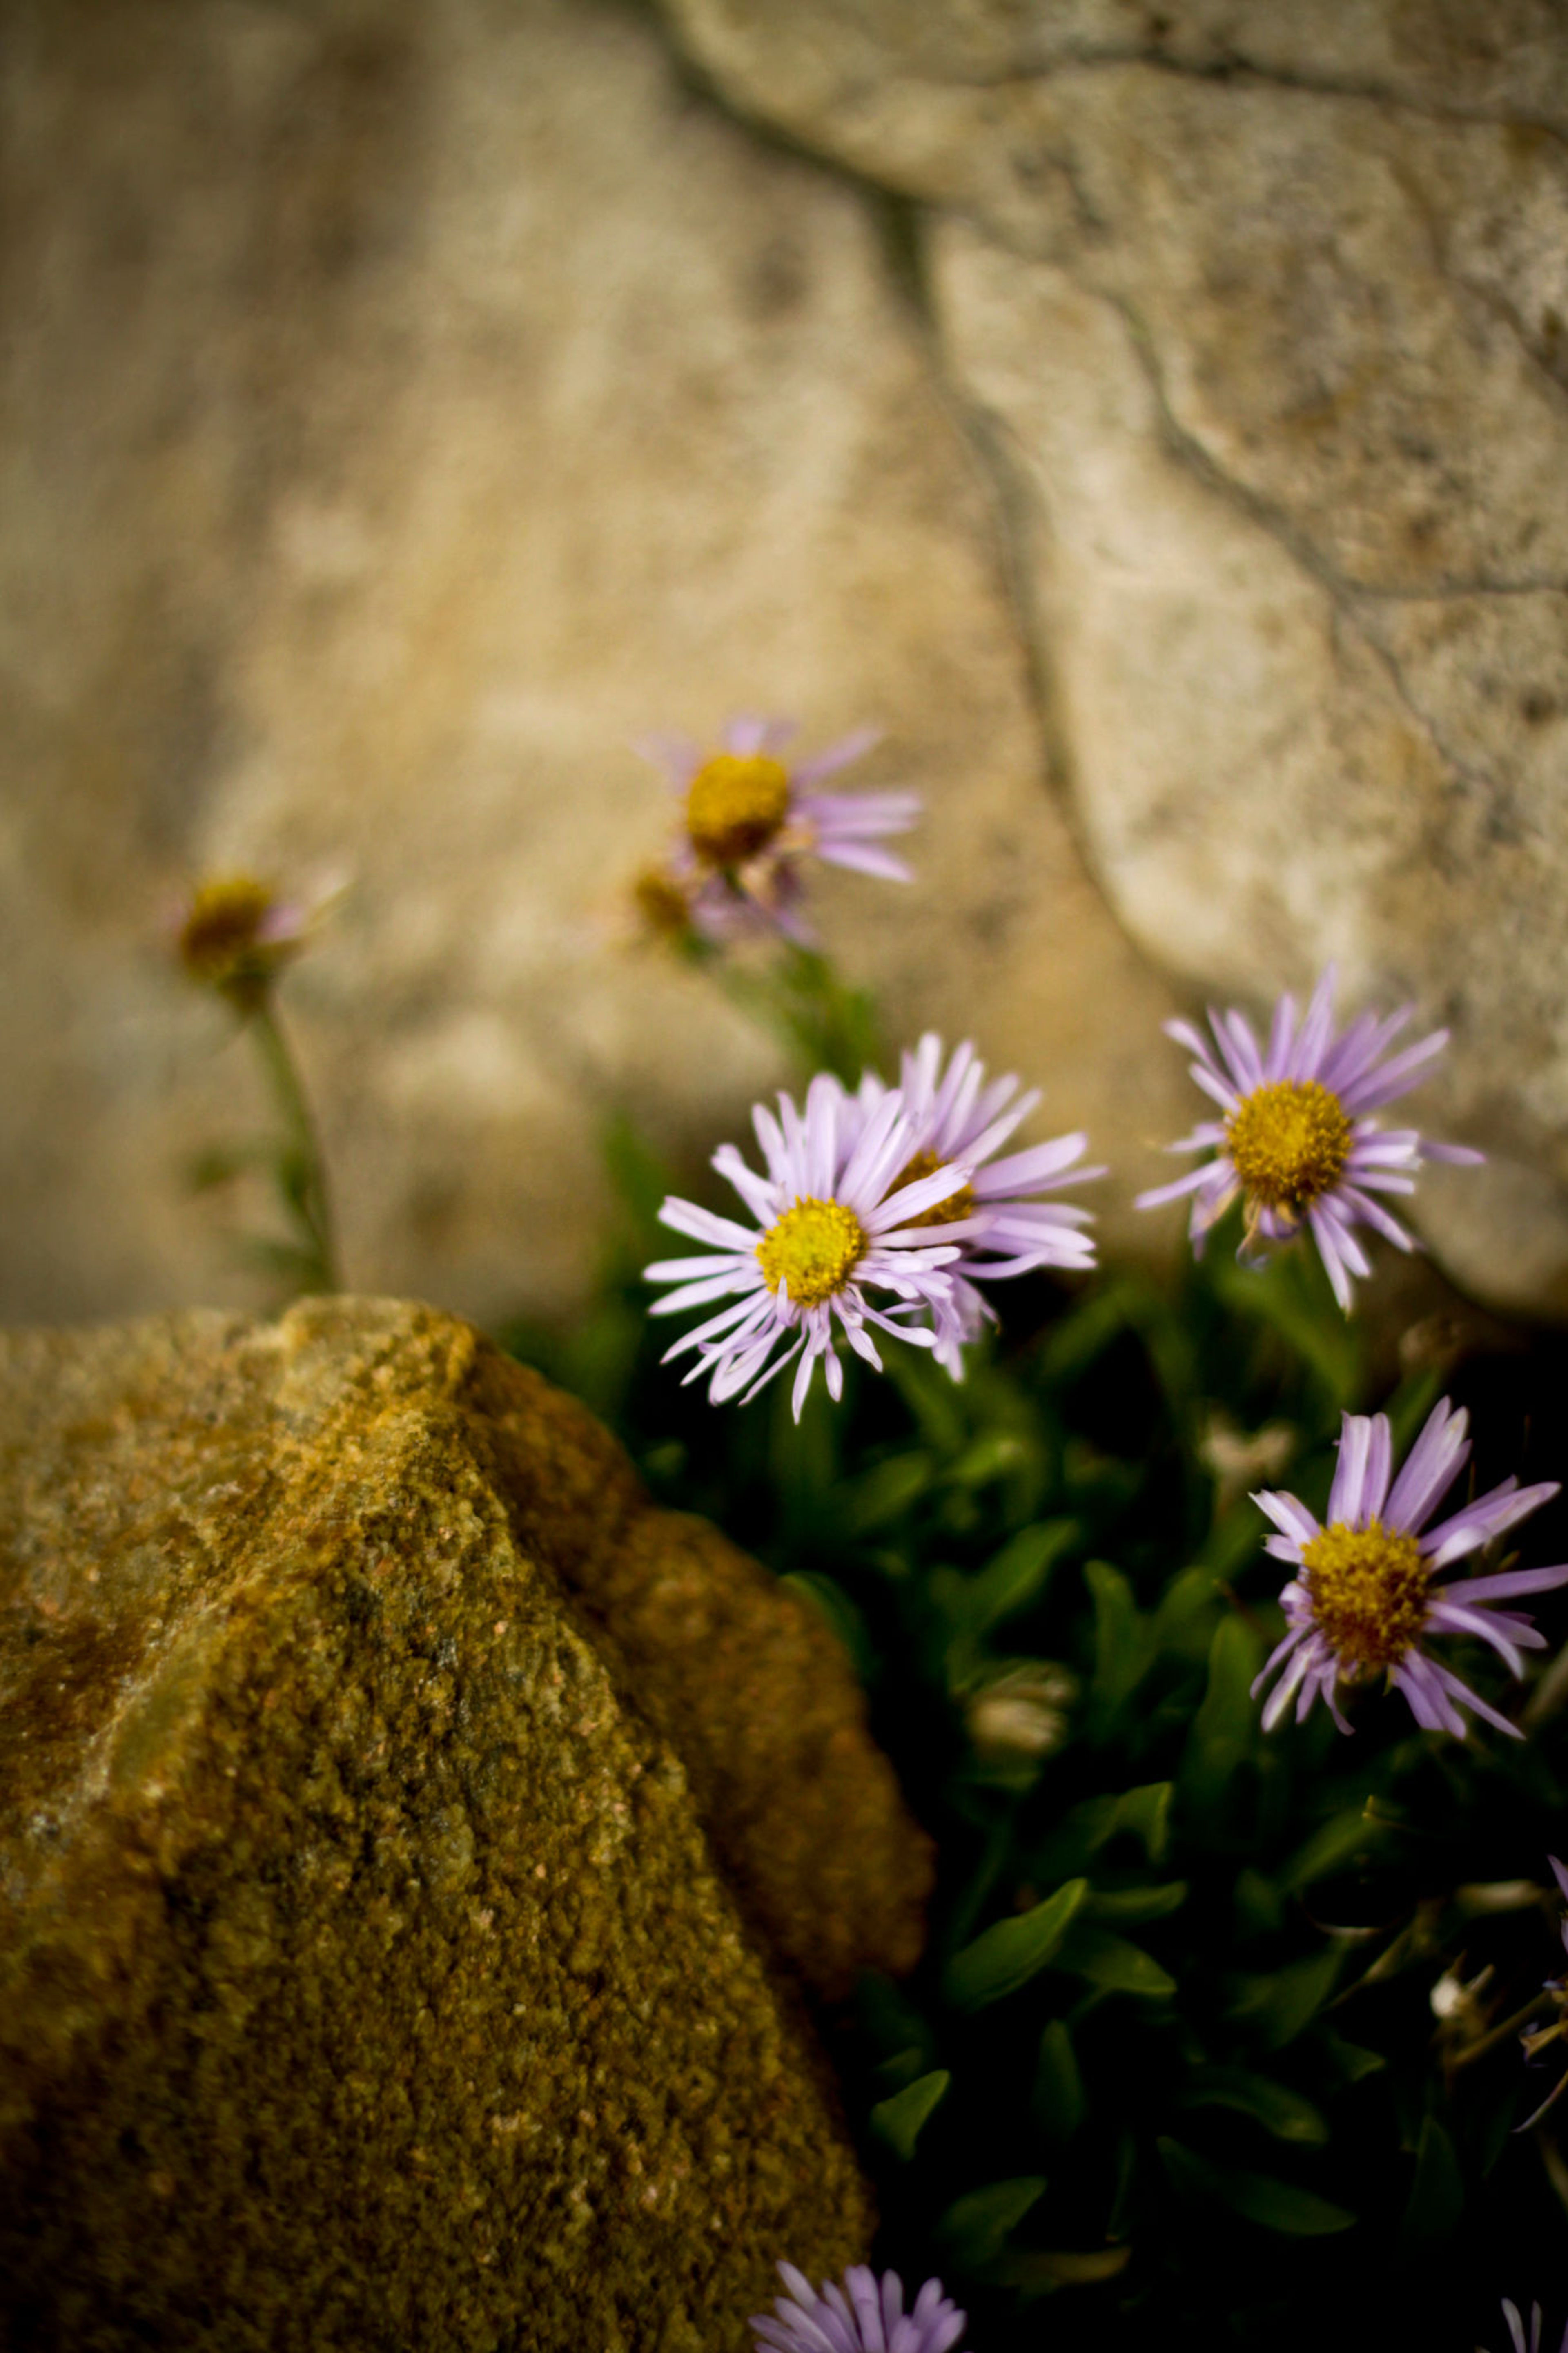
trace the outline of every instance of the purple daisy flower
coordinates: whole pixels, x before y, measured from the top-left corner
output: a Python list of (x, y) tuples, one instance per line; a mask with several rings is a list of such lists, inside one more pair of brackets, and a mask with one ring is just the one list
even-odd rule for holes
[(902, 2282), (898, 2274), (887, 2271), (879, 2281), (868, 2266), (849, 2267), (839, 2284), (825, 2282), (818, 2294), (796, 2268), (782, 2261), (777, 2267), (789, 2295), (775, 2301), (773, 2316), (754, 2316), (750, 2323), (758, 2346), (774, 2353), (950, 2353), (965, 2329), (966, 2316), (945, 2296), (939, 2280), (929, 2279), (920, 2290), (911, 2311), (904, 2312)]
[(189, 978), (225, 996), (242, 1011), (253, 1010), (289, 962), (300, 953), (317, 922), (343, 889), (340, 881), (322, 881), (309, 893), (286, 898), (269, 882), (247, 873), (211, 876), (195, 883), (168, 910), (167, 925), (179, 962)]
[[(942, 1041), (929, 1032), (902, 1060), (899, 1090), (915, 1142), (910, 1161), (899, 1174), (904, 1183), (933, 1173), (946, 1163), (963, 1163), (973, 1172), (967, 1182), (916, 1221), (960, 1246), (948, 1306), (938, 1321), (937, 1358), (955, 1379), (963, 1377), (962, 1349), (994, 1314), (974, 1284), (1049, 1266), (1084, 1270), (1094, 1263), (1094, 1242), (1081, 1229), (1093, 1222), (1092, 1213), (1074, 1205), (1041, 1202), (1029, 1197), (1106, 1174), (1103, 1168), (1076, 1166), (1087, 1146), (1086, 1134), (1075, 1132), (997, 1159), (994, 1156), (1041, 1100), (1037, 1089), (1020, 1094), (1017, 1076), (1006, 1075), (986, 1084), (984, 1067), (968, 1040), (956, 1047), (944, 1071)], [(868, 1073), (855, 1102), (865, 1116), (892, 1091)]]
[[(818, 1359), (832, 1398), (842, 1395), (843, 1369), (836, 1349), (840, 1338), (879, 1370), (881, 1362), (867, 1325), (875, 1324), (920, 1346), (936, 1346), (936, 1333), (902, 1320), (925, 1309), (936, 1316), (948, 1311), (956, 1245), (932, 1242), (919, 1222), (922, 1214), (969, 1182), (971, 1168), (955, 1163), (910, 1183), (897, 1181), (912, 1156), (912, 1130), (895, 1092), (861, 1118), (836, 1078), (821, 1073), (807, 1090), (804, 1116), (787, 1094), (780, 1094), (778, 1119), (762, 1105), (752, 1115), (767, 1173), (754, 1172), (732, 1145), (722, 1145), (711, 1163), (739, 1194), (757, 1223), (752, 1228), (677, 1198), (664, 1201), (660, 1221), (710, 1246), (712, 1255), (658, 1261), (645, 1270), (647, 1279), (679, 1285), (650, 1311), (658, 1315), (730, 1297), (733, 1303), (675, 1344), (664, 1361), (696, 1351), (688, 1381), (710, 1375), (709, 1398), (717, 1404), (744, 1389), (748, 1398), (797, 1357), (793, 1406), (797, 1420)], [(889, 1291), (897, 1303), (885, 1310), (870, 1304), (868, 1290)]]
[(710, 754), (690, 738), (651, 736), (637, 747), (664, 769), (683, 799), (682, 829), (671, 870), (690, 883), (693, 924), (717, 941), (756, 928), (774, 929), (805, 944), (811, 937), (802, 912), (801, 860), (810, 853), (838, 866), (898, 881), (912, 879), (906, 862), (881, 846), (885, 837), (909, 829), (920, 813), (920, 797), (910, 792), (826, 793), (816, 787), (867, 752), (880, 737), (876, 728), (859, 730), (809, 759), (787, 765), (781, 755), (795, 732), (792, 722), (751, 716), (733, 719), (722, 732), (721, 751)]
[(1336, 1037), (1332, 1020), (1333, 969), (1329, 967), (1299, 1024), (1293, 997), (1279, 999), (1267, 1047), (1262, 1049), (1247, 1018), (1235, 1009), (1209, 1012), (1213, 1044), (1185, 1020), (1166, 1023), (1166, 1032), (1194, 1053), (1191, 1076), (1224, 1113), (1220, 1120), (1204, 1121), (1170, 1150), (1213, 1151), (1215, 1156), (1171, 1184), (1141, 1194), (1134, 1206), (1147, 1209), (1184, 1196), (1194, 1196), (1188, 1231), (1199, 1255), (1209, 1229), (1239, 1193), (1247, 1199), (1246, 1250), (1257, 1239), (1281, 1242), (1309, 1225), (1339, 1303), (1349, 1312), (1353, 1277), (1365, 1277), (1371, 1268), (1352, 1228), (1368, 1225), (1405, 1251), (1416, 1247), (1411, 1235), (1375, 1196), (1415, 1191), (1415, 1170), (1426, 1160), (1475, 1165), (1485, 1156), (1466, 1147), (1435, 1144), (1411, 1129), (1385, 1130), (1370, 1115), (1419, 1082), (1447, 1041), (1447, 1030), (1436, 1031), (1389, 1058), (1388, 1049), (1411, 1018), (1412, 1007), (1384, 1019), (1364, 1013)]
[(1527, 1615), (1495, 1605), (1568, 1584), (1568, 1566), (1497, 1571), (1441, 1585), (1436, 1581), (1451, 1565), (1491, 1542), (1560, 1492), (1556, 1482), (1520, 1488), (1513, 1477), (1430, 1528), (1426, 1525), (1469, 1455), (1467, 1413), (1438, 1402), (1392, 1485), (1392, 1443), (1388, 1418), (1344, 1415), (1326, 1525), (1320, 1524), (1293, 1494), (1260, 1491), (1252, 1497), (1277, 1529), (1266, 1549), (1299, 1570), (1280, 1597), (1289, 1628), (1253, 1685), (1255, 1694), (1281, 1666), (1285, 1670), (1263, 1713), (1264, 1729), (1273, 1729), (1294, 1694), (1299, 1723), (1321, 1695), (1342, 1732), (1351, 1730), (1335, 1699), (1336, 1685), (1384, 1669), (1423, 1727), (1466, 1736), (1460, 1704), (1511, 1736), (1523, 1735), (1423, 1647), (1426, 1637), (1443, 1634), (1473, 1635), (1491, 1644), (1517, 1676), (1523, 1673), (1522, 1650), (1546, 1646)]

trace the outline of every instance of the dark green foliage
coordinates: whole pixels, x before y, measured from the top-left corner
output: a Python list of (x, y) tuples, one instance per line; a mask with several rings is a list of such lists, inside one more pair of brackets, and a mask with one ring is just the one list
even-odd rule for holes
[[(1435, 1374), (1415, 1373), (1387, 1398), (1368, 1394), (1356, 1329), (1338, 1314), (1314, 1260), (1284, 1252), (1260, 1271), (1239, 1268), (1224, 1234), (1177, 1288), (1111, 1272), (1071, 1297), (1037, 1281), (997, 1287), (1007, 1327), (959, 1388), (913, 1350), (893, 1349), (884, 1381), (852, 1365), (838, 1409), (816, 1388), (797, 1430), (783, 1382), (750, 1409), (714, 1409), (656, 1361), (675, 1327), (648, 1322), (637, 1267), (666, 1246), (647, 1222), (663, 1182), (624, 1134), (616, 1141), (626, 1223), (596, 1312), (566, 1343), (520, 1334), (513, 1342), (615, 1421), (660, 1498), (711, 1515), (821, 1608), (863, 1674), (877, 1730), (941, 1850), (928, 1957), (908, 1986), (868, 1982), (831, 2042), (882, 2203), (882, 2256), (915, 2283), (935, 2269), (970, 2312), (973, 2353), (1194, 2341), (1221, 2347), (1498, 2342), (1497, 2297), (1560, 2296), (1567, 2170), (1546, 2127), (1515, 2136), (1551, 2083), (1522, 2069), (1514, 2017), (1562, 1962), (1545, 1854), (1568, 1851), (1568, 1746), (1557, 1714), (1516, 1746), (1479, 1726), (1463, 1746), (1421, 1734), (1400, 1699), (1366, 1688), (1346, 1740), (1322, 1715), (1264, 1736), (1251, 1684), (1284, 1623), (1249, 1485), (1286, 1485), (1322, 1510), (1342, 1408), (1385, 1405), (1404, 1448), (1439, 1391)], [(1450, 1385), (1476, 1411), (1479, 1482), (1559, 1475), (1517, 1367), (1495, 1358), (1462, 1369)], [(1517, 1717), (1527, 1697), (1489, 1657), (1448, 1647), (1459, 1672)], [(1547, 1514), (1522, 1532), (1529, 1560), (1563, 1556)], [(1568, 1618), (1555, 1595), (1537, 1613), (1556, 1647)], [(1268, 1468), (1237, 1469), (1237, 1451), (1263, 1431)]]

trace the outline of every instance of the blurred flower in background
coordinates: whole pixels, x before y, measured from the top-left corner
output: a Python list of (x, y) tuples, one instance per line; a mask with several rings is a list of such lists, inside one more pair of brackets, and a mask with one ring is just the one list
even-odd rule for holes
[(796, 731), (793, 722), (752, 716), (733, 719), (722, 732), (721, 749), (710, 754), (690, 738), (655, 734), (637, 747), (665, 772), (682, 800), (680, 830), (662, 880), (687, 897), (693, 929), (714, 943), (757, 931), (773, 931), (804, 945), (812, 936), (805, 915), (802, 860), (808, 857), (889, 880), (910, 881), (908, 864), (881, 846), (886, 837), (909, 829), (920, 813), (919, 797), (908, 792), (824, 793), (816, 787), (871, 749), (880, 731), (863, 728), (809, 759), (790, 764), (781, 756)]
[(194, 884), (175, 912), (172, 923), (179, 963), (189, 978), (197, 985), (215, 989), (243, 1012), (253, 1011), (283, 968), (301, 949), (317, 911), (305, 898), (283, 896), (269, 883), (248, 874), (210, 877)]

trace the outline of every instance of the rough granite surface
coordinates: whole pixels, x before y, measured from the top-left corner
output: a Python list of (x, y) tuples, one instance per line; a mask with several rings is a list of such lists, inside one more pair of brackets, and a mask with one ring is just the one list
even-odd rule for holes
[(1568, 467), (1568, 16), (1549, 0), (665, 0), (686, 50), (729, 104), (911, 204), (909, 235), (944, 379), (1004, 499), (1057, 776), (1093, 871), (1133, 938), (1184, 983), (1260, 1004), (1337, 958), (1349, 997), (1386, 1005), (1406, 996), (1454, 1034), (1447, 1069), (1411, 1110), (1416, 1124), (1482, 1145), (1489, 1167), (1423, 1182), (1419, 1221), (1450, 1272), (1497, 1304), (1568, 1312), (1568, 512), (1553, 491)]
[(20, 1333), (0, 1345), (0, 2344), (20, 2348), (383, 2348), (689, 2353), (738, 2342), (780, 2253), (825, 2272), (864, 2252), (870, 2208), (790, 1975), (834, 1993), (859, 1960), (897, 1968), (915, 1956), (928, 1854), (865, 1730), (854, 1682), (824, 1627), (711, 1531), (648, 1508), (618, 1450), (585, 1412), (447, 1315), (391, 1302), (306, 1304), (270, 1327), (203, 1313), (83, 1333)]

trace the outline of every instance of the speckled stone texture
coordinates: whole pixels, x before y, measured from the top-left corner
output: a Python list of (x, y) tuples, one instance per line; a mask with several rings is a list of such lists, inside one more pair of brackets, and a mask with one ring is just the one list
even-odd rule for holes
[(870, 2208), (795, 1986), (840, 1992), (858, 1962), (906, 1966), (917, 1951), (928, 1853), (867, 1733), (854, 1682), (826, 1630), (710, 1529), (651, 1510), (616, 1445), (580, 1408), (447, 1316), (388, 1302), (311, 1303), (270, 1326), (201, 1313), (92, 1332), (14, 1335), (0, 1348), (0, 2342), (10, 2348), (416, 2348), (685, 2353), (738, 2343), (782, 2253), (820, 2274), (864, 2252)]

